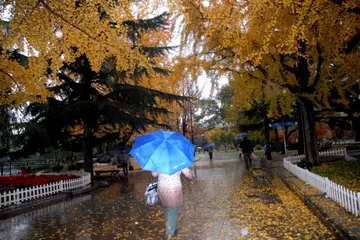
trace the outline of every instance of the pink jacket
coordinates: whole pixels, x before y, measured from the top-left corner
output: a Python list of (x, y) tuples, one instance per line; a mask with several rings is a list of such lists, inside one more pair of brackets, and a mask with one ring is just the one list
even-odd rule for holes
[(179, 207), (183, 205), (183, 197), (181, 179), (181, 173), (183, 173), (186, 178), (192, 181), (193, 177), (189, 168), (186, 168), (181, 171), (177, 172), (172, 175), (162, 174), (163, 173), (152, 172), (152, 176), (154, 177), (158, 177), (158, 190), (159, 196), (161, 203), (164, 207)]

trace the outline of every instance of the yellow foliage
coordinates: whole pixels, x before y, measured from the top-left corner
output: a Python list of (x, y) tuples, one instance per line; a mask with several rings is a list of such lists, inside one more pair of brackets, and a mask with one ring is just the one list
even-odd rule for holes
[[(53, 77), (64, 61), (71, 62), (81, 54), (86, 53), (94, 71), (98, 71), (104, 59), (110, 57), (115, 57), (115, 65), (119, 71), (125, 71), (130, 75), (138, 64), (148, 68), (148, 62), (145, 56), (136, 48), (132, 48), (127, 37), (127, 26), (121, 23), (126, 20), (132, 20), (137, 21), (134, 12), (134, 8), (140, 12), (144, 9), (150, 11), (156, 8), (157, 0), (150, 3), (136, 2), (130, 0), (110, 1), (103, 0), (97, 1), (81, 1), (75, 2), (71, 0), (53, 1), (38, 0), (40, 1), (21, 0), (19, 1), (3, 1), (1, 5), (0, 14), (5, 14), (10, 16), (8, 31), (0, 33), (0, 47), (2, 51), (0, 58), (0, 92), (7, 95), (1, 94), (0, 104), (21, 104), (27, 101), (31, 101), (45, 99), (47, 93), (44, 86), (49, 79), (45, 74), (50, 60)], [(28, 56), (29, 64), (24, 67), (14, 60), (9, 60), (9, 54), (5, 53), (3, 49), (12, 51), (14, 48)], [(106, 10), (107, 16), (100, 20), (99, 10)], [(79, 49), (75, 52), (70, 49), (75, 46)], [(115, 22), (115, 27), (109, 27)]]
[(221, 132), (222, 132), (222, 128), (221, 127), (217, 127), (213, 129), (206, 132), (205, 135), (206, 138), (208, 142), (213, 143), (217, 143), (219, 139), (218, 139)]
[[(345, 90), (358, 83), (359, 75), (359, 51), (355, 50), (351, 51), (348, 48), (352, 39), (358, 37), (360, 26), (360, 14), (355, 10), (360, 8), (359, 0), (339, 1), (317, 0), (283, 0), (261, 1), (257, 0), (241, 1), (191, 1), (183, 0), (177, 1), (177, 9), (184, 17), (183, 44), (196, 45), (192, 53), (203, 61), (195, 62), (213, 75), (219, 74), (230, 73), (235, 91), (234, 105), (246, 109), (250, 107), (252, 101), (263, 101), (270, 106), (269, 116), (289, 113), (293, 100), (303, 96), (313, 101), (316, 107), (329, 107), (329, 97), (331, 89), (336, 89), (342, 97)], [(285, 66), (293, 67), (297, 65), (298, 57), (303, 57), (307, 61), (308, 75), (308, 82), (299, 79), (294, 72), (289, 71)], [(257, 68), (262, 67), (266, 75)], [(302, 45), (307, 46), (303, 50)]]

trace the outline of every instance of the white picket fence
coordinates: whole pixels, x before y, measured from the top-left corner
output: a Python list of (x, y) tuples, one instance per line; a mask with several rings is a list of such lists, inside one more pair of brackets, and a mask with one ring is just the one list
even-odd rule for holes
[(62, 192), (68, 191), (83, 187), (91, 183), (91, 178), (90, 173), (71, 173), (80, 176), (80, 178), (73, 179), (35, 186), (26, 188), (16, 189), (12, 191), (6, 191), (0, 194), (0, 208), (10, 205), (15, 204), (20, 204), (27, 201), (52, 195)]
[(326, 151), (320, 152), (319, 151), (319, 156), (346, 156), (347, 154), (346, 149), (344, 148), (340, 148), (338, 149), (334, 149)]
[[(360, 192), (354, 192), (330, 180), (326, 177), (322, 177), (307, 170), (299, 167), (295, 165), (306, 157), (303, 155), (297, 155), (295, 156), (290, 156), (283, 159), (283, 165), (285, 169), (286, 169), (303, 181), (312, 186), (316, 188), (320, 191), (326, 194), (326, 197), (330, 198), (339, 204), (347, 210), (356, 216), (360, 216)], [(340, 151), (334, 151), (332, 150), (324, 152), (319, 153), (320, 156), (330, 156), (330, 154), (337, 155), (346, 155), (346, 149), (337, 149)]]

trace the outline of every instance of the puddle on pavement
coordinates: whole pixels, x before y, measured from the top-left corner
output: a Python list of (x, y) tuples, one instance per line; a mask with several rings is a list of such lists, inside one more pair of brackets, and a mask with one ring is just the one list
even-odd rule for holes
[(20, 215), (4, 220), (0, 220), (0, 239), (9, 240), (21, 239), (25, 239), (33, 232), (35, 227), (33, 223), (40, 222), (50, 222), (62, 215), (68, 208), (74, 207), (80, 204), (91, 200), (92, 196), (91, 194), (86, 195), (74, 198), (55, 204), (42, 208)]

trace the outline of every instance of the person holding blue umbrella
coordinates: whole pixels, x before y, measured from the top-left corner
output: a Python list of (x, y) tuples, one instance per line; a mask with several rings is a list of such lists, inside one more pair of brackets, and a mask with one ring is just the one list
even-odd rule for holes
[(213, 157), (213, 151), (215, 147), (215, 145), (213, 142), (211, 145), (210, 143), (207, 147), (209, 155), (210, 161), (212, 161)]
[(154, 132), (137, 137), (130, 153), (133, 156), (143, 169), (151, 171), (152, 176), (158, 178), (158, 192), (160, 201), (165, 210), (167, 220), (166, 227), (166, 235), (167, 239), (172, 239), (172, 237), (176, 235), (177, 227), (178, 210), (183, 204), (183, 198), (182, 185), (180, 176), (182, 174), (194, 184), (195, 180), (189, 168), (193, 163), (195, 147), (192, 143), (190, 143), (181, 133), (159, 130)]

